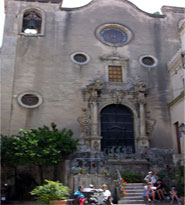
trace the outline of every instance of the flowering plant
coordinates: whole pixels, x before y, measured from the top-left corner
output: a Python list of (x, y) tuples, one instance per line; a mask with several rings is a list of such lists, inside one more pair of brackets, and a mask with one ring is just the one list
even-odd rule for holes
[(127, 192), (126, 190), (125, 192), (125, 186), (127, 183), (122, 177), (121, 180), (121, 192), (124, 197)]

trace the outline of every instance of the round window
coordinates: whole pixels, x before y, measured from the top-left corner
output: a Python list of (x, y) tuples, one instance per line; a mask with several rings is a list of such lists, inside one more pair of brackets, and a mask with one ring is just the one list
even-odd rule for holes
[(152, 67), (156, 66), (158, 62), (157, 60), (154, 56), (148, 55), (144, 55), (146, 56), (141, 56), (139, 60), (142, 65), (146, 67)]
[(19, 95), (18, 98), (18, 103), (22, 106), (28, 108), (34, 108), (39, 106), (42, 102), (43, 101), (41, 95), (35, 92), (29, 91), (30, 92), (25, 92)]
[(131, 39), (132, 38), (132, 34), (130, 30), (126, 27), (122, 25), (118, 24), (106, 24), (99, 26), (96, 30), (96, 37), (102, 42), (107, 45), (112, 46), (120, 47), (126, 45)]
[(74, 60), (80, 63), (83, 63), (87, 61), (87, 57), (83, 54), (78, 54), (74, 55)]
[(71, 59), (74, 63), (79, 64), (84, 64), (88, 63), (90, 59), (88, 55), (86, 53), (82, 52), (76, 52), (71, 55)]
[(32, 106), (36, 105), (39, 101), (39, 99), (36, 95), (30, 94), (26, 94), (22, 96), (21, 101), (22, 103), (28, 106)]
[(124, 45), (124, 44), (127, 40), (127, 34), (123, 31), (119, 29), (113, 28), (107, 28), (103, 29), (100, 33), (100, 37), (102, 41), (113, 44), (116, 46), (120, 46)]

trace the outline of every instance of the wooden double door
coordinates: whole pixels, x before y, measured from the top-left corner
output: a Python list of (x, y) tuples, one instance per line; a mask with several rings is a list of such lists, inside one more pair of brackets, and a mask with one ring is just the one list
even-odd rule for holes
[(131, 110), (127, 107), (123, 105), (117, 104), (111, 104), (102, 109), (101, 114), (100, 112), (101, 120), (101, 136), (103, 137), (101, 141), (101, 150), (105, 152), (126, 153), (134, 153), (135, 151), (134, 138), (134, 125), (133, 114)]

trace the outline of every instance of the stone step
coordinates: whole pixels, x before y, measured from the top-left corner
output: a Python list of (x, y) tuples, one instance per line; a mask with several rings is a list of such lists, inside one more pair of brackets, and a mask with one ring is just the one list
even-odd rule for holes
[(146, 183), (126, 183), (126, 185), (144, 185)]
[(124, 195), (129, 196), (142, 196), (143, 193), (137, 193), (139, 192), (131, 193), (128, 192)]
[(127, 200), (123, 199), (125, 200), (119, 200), (118, 204), (144, 204), (144, 200)]
[(140, 192), (144, 190), (144, 188), (136, 188), (132, 187), (134, 188), (130, 187), (128, 188), (124, 188), (130, 191), (139, 191)]
[(125, 198), (120, 199), (118, 203), (119, 204), (136, 204), (134, 205), (140, 204), (138, 205), (142, 204), (145, 205), (145, 203), (142, 196), (144, 188), (144, 184), (142, 183), (127, 183), (125, 186), (125, 191), (127, 192), (124, 197)]
[(125, 187), (125, 189), (130, 190), (137, 190), (141, 191), (142, 190), (143, 192), (144, 188), (145, 187), (138, 187), (140, 188), (132, 187)]
[(140, 188), (145, 186), (143, 185), (125, 185), (125, 187), (129, 187), (127, 188), (131, 187)]
[(139, 186), (143, 185), (142, 186), (145, 184), (143, 183), (126, 183), (126, 186), (136, 186), (134, 185)]
[(124, 199), (129, 200), (133, 200), (131, 199), (136, 200), (137, 199), (142, 200), (143, 198), (141, 195), (137, 196), (126, 196), (128, 195), (124, 196)]

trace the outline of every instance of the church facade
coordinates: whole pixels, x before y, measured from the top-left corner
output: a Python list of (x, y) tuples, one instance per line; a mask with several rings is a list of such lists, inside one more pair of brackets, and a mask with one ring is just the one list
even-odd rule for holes
[(27, 129), (35, 128), (55, 122), (59, 128), (65, 127), (73, 130), (75, 138), (80, 138), (80, 151), (101, 151), (105, 153), (120, 153), (124, 154), (136, 153), (141, 150), (148, 148), (173, 149), (173, 142), (170, 126), (170, 114), (168, 106), (170, 95), (170, 77), (167, 64), (172, 57), (181, 46), (179, 39), (177, 25), (185, 16), (185, 8), (170, 7), (166, 6), (162, 7), (162, 14), (151, 14), (144, 12), (128, 1), (124, 0), (94, 0), (86, 6), (71, 9), (62, 7), (62, 3), (58, 0), (40, 0), (36, 1), (30, 0), (9, 0), (7, 3), (5, 29), (3, 44), (1, 51), (2, 67), (2, 100), (1, 111), (2, 115), (1, 132), (7, 135), (17, 134), (20, 128)]

